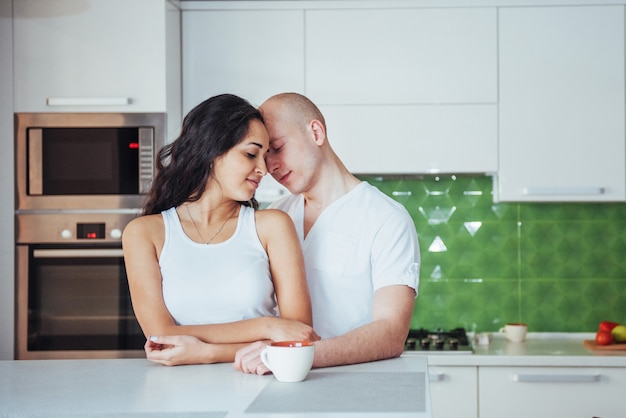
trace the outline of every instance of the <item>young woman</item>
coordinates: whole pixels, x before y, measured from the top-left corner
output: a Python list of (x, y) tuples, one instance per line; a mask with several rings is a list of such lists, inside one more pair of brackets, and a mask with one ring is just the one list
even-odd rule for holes
[(176, 140), (159, 151), (157, 166), (158, 172), (144, 207), (144, 215), (130, 222), (123, 233), (123, 247), (133, 307), (142, 330), (148, 339), (145, 348), (148, 360), (168, 365), (233, 361), (238, 348), (256, 340), (319, 339), (312, 328), (311, 304), (305, 279), (302, 251), (292, 222), (284, 212), (273, 210), (255, 211), (258, 206), (253, 196), (263, 176), (267, 174), (264, 158), (269, 146), (269, 139), (260, 112), (243, 99), (233, 95), (220, 95), (208, 99), (189, 112), (183, 122), (182, 132)]

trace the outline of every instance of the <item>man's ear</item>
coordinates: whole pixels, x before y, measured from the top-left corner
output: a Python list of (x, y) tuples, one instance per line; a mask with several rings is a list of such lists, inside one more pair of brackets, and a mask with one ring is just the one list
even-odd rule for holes
[(315, 143), (319, 146), (323, 144), (326, 140), (326, 135), (325, 130), (323, 124), (319, 121), (315, 119), (310, 122), (310, 128), (313, 134), (314, 139)]

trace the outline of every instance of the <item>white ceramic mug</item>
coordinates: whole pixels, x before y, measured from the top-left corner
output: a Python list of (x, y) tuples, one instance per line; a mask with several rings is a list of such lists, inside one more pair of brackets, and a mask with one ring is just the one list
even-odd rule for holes
[(272, 372), (277, 380), (283, 382), (299, 382), (305, 379), (309, 372), (312, 366), (314, 358), (314, 344), (309, 341), (285, 341), (271, 343), (262, 351), (260, 356), (262, 361)]
[(498, 331), (502, 333), (505, 333), (506, 337), (512, 342), (520, 342), (524, 341), (527, 333), (527, 325), (523, 323), (508, 323)]
[(491, 334), (486, 332), (481, 332), (483, 333), (479, 333), (475, 334), (475, 340), (476, 344), (481, 345), (489, 345), (491, 340)]

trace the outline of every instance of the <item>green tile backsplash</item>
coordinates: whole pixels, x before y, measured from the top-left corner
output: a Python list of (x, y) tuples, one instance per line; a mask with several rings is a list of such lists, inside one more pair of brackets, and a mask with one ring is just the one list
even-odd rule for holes
[(626, 203), (493, 203), (492, 177), (443, 175), (418, 178), (361, 176), (366, 180), (406, 207), (414, 220), (419, 237), (422, 264), (420, 286), (412, 320), (412, 328), (450, 328), (461, 326), (470, 331), (496, 331), (506, 322), (527, 322), (531, 332), (595, 332), (600, 321), (609, 320), (626, 323)]

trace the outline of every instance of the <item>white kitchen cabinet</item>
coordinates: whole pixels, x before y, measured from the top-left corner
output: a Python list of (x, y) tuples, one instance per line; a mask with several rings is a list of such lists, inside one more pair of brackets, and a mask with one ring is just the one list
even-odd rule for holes
[(309, 10), (306, 14), (306, 87), (308, 96), (320, 105), (338, 104), (495, 103), (497, 99), (497, 31), (496, 8), (385, 8), (383, 1), (379, 9)]
[(478, 386), (477, 367), (447, 366), (429, 366), (429, 377), (432, 411), (433, 418), (461, 417), (466, 418), (476, 418), (478, 415)]
[(306, 14), (306, 94), (319, 105), (326, 118), (330, 143), (351, 172), (361, 174), (454, 173), (494, 173), (497, 169), (497, 25), (495, 8), (454, 8), (362, 9), (355, 8), (342, 10), (309, 10)]
[(615, 418), (624, 416), (623, 392), (626, 385), (626, 370), (622, 368), (566, 367), (479, 367), (479, 417), (484, 418), (573, 417), (592, 417)]
[(14, 107), (16, 112), (171, 112), (180, 116), (180, 8), (166, 0), (45, 0), (14, 0), (14, 64), (15, 82)]
[(365, 106), (324, 106), (320, 107), (326, 118), (329, 142), (350, 171), (361, 174), (379, 174), (440, 173), (494, 173), (497, 169), (497, 105), (387, 105)]
[(257, 106), (274, 94), (287, 91), (294, 91), (304, 93), (304, 10), (184, 10), (183, 15), (183, 48), (185, 52), (183, 56), (183, 108), (185, 113), (202, 101), (217, 94), (228, 93), (236, 94), (250, 101)]
[[(285, 10), (268, 6), (266, 1), (256, 3), (258, 10), (242, 2), (232, 2), (233, 11), (223, 4), (219, 10), (208, 7), (183, 11), (183, 108), (185, 113), (207, 97), (226, 92), (237, 94), (258, 105), (273, 94), (288, 91), (304, 93), (320, 106), (325, 115), (331, 144), (352, 172), (360, 174), (381, 173), (494, 173), (497, 169), (497, 31), (496, 8), (408, 8), (361, 8), (358, 3), (346, 9), (309, 8), (292, 3)], [(269, 187), (269, 195), (285, 191)]]
[(620, 5), (606, 6), (499, 8), (500, 131), (499, 168), (496, 194), (499, 201), (624, 201), (626, 197), (626, 166), (624, 64), (624, 7)]

